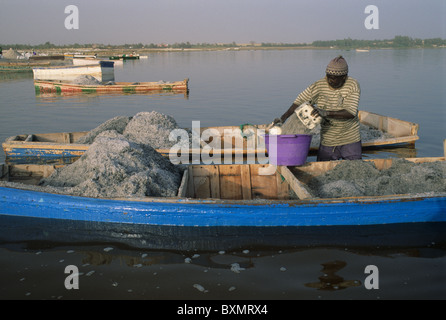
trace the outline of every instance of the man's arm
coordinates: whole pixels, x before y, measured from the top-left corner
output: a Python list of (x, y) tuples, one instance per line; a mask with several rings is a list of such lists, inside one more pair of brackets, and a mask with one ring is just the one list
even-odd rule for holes
[(292, 115), (293, 113), (302, 103), (310, 101), (312, 98), (312, 91), (314, 84), (312, 84), (302, 92), (300, 93), (293, 103), (285, 113), (279, 118), (278, 118), (283, 124), (288, 118), (288, 117)]
[(355, 118), (355, 115), (352, 114), (346, 110), (340, 110), (338, 111), (326, 111), (326, 117), (328, 118), (339, 119), (343, 119), (348, 120), (346, 119), (351, 119)]
[(319, 109), (312, 113), (314, 116), (315, 112), (319, 113), (322, 117), (327, 118), (337, 119), (344, 120), (352, 119), (356, 117), (358, 113), (358, 107), (360, 96), (360, 89), (359, 84), (355, 81), (353, 84), (353, 90), (345, 98), (342, 105), (342, 109), (334, 111), (323, 110)]
[(295, 110), (300, 106), (294, 103), (293, 103), (285, 113), (279, 118), (280, 120), (280, 122), (284, 123), (290, 115), (292, 115)]

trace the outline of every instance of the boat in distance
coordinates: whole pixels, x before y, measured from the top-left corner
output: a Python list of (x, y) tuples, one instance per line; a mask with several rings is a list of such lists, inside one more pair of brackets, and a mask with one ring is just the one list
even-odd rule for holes
[(38, 67), (33, 68), (33, 75), (35, 81), (50, 81), (48, 80), (57, 81), (72, 81), (81, 76), (85, 76), (89, 75), (95, 78), (100, 82), (113, 81), (115, 80), (114, 75), (114, 61), (98, 61), (98, 64), (80, 65), (66, 65), (60, 66)]
[(81, 94), (85, 93), (90, 94), (94, 93), (97, 94), (120, 93), (126, 94), (135, 93), (155, 92), (160, 93), (166, 92), (183, 93), (188, 91), (188, 83), (189, 79), (183, 79), (185, 80), (171, 82), (167, 81), (149, 82), (115, 82), (108, 84), (84, 85), (61, 81), (51, 81), (35, 80), (34, 83), (36, 94), (45, 93), (57, 93), (55, 94), (64, 93), (74, 94), (78, 93)]
[(110, 55), (109, 60), (136, 60), (140, 59), (140, 56), (137, 54), (122, 54), (124, 55), (119, 55), (111, 56)]

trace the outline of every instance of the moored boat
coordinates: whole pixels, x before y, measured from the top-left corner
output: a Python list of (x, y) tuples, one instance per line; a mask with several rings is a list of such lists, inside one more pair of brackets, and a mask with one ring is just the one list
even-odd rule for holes
[(34, 80), (39, 81), (72, 81), (81, 76), (89, 75), (97, 79), (99, 82), (114, 81), (114, 63), (110, 61), (100, 61), (96, 64), (90, 65), (69, 65), (61, 66), (39, 67), (33, 68)]
[(99, 61), (102, 61), (97, 59), (94, 57), (92, 58), (74, 58), (72, 59), (73, 65), (79, 66), (82, 65), (90, 65), (99, 64)]
[(65, 59), (65, 55), (33, 55), (29, 57), (29, 60), (63, 60)]
[(122, 55), (114, 56), (110, 56), (109, 59), (112, 60), (135, 60), (140, 59), (140, 56), (136, 54), (124, 54)]
[[(8, 162), (28, 162), (61, 159), (64, 163), (79, 157), (89, 148), (89, 144), (81, 144), (75, 142), (89, 132), (82, 132), (40, 133), (16, 135), (1, 143)], [(398, 145), (415, 144), (417, 139), (418, 125), (413, 123), (360, 110), (359, 115), (361, 123), (368, 128), (385, 133), (387, 137), (368, 140), (363, 140), (363, 149), (374, 149)], [(245, 136), (257, 137), (268, 132), (266, 124), (258, 125), (207, 127), (200, 128), (200, 138), (206, 130), (216, 133), (220, 136), (221, 148), (212, 148), (209, 154), (258, 155), (263, 156), (267, 154), (266, 147), (259, 144), (250, 147)], [(169, 148), (156, 150), (167, 157), (171, 152)], [(200, 147), (206, 146), (210, 141), (205, 138)], [(314, 152), (318, 149), (318, 145), (313, 145), (310, 150)], [(190, 150), (190, 154), (194, 154), (194, 150)]]
[(184, 79), (183, 81), (177, 81), (169, 82), (165, 81), (151, 82), (117, 82), (93, 85), (84, 85), (60, 81), (45, 81), (35, 80), (34, 83), (36, 93), (69, 93), (73, 94), (78, 93), (80, 94), (85, 93), (105, 94), (110, 93), (121, 93), (128, 94), (135, 93), (154, 92), (158, 93), (167, 92), (174, 92), (183, 93), (188, 91), (188, 79)]
[(38, 62), (32, 63), (26, 62), (1, 62), (0, 65), (0, 73), (5, 72), (32, 72), (33, 68), (34, 67), (38, 67), (49, 66), (51, 62)]

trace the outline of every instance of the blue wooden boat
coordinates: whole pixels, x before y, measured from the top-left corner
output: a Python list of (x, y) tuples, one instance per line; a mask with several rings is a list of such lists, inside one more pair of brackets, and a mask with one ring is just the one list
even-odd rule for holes
[[(255, 164), (247, 165), (189, 165), (185, 171), (177, 197), (167, 198), (154, 197), (115, 199), (90, 198), (49, 193), (35, 187), (41, 178), (50, 175), (58, 165), (1, 165), (0, 198), (0, 241), (7, 239), (30, 240), (87, 241), (116, 241), (140, 247), (186, 249), (202, 247), (219, 249), (223, 245), (238, 243), (277, 243), (302, 241), (316, 243), (335, 241), (346, 241), (345, 237), (355, 234), (356, 240), (370, 240), (366, 235), (374, 234), (373, 241), (381, 241), (396, 233), (393, 228), (405, 233), (417, 224), (432, 226), (446, 230), (446, 192), (435, 193), (401, 194), (382, 196), (321, 199), (312, 197), (304, 184), (307, 180), (336, 166), (340, 161), (327, 162), (314, 162), (298, 167), (287, 167)], [(393, 159), (372, 159), (376, 167), (383, 169), (391, 166)], [(445, 161), (445, 157), (406, 159), (413, 162)], [(435, 240), (439, 233), (425, 232), (431, 242)], [(412, 234), (418, 241), (421, 237)], [(375, 227), (384, 228), (377, 232)]]
[[(2, 180), (22, 181), (20, 187), (4, 184), (0, 189), (1, 215), (89, 221), (112, 223), (126, 223), (143, 225), (196, 226), (206, 227), (213, 226), (260, 226), (265, 227), (284, 226), (322, 226), (345, 225), (365, 225), (446, 221), (446, 194), (389, 195), (385, 196), (340, 198), (328, 199), (313, 198), (302, 182), (296, 178), (296, 170), (307, 175), (313, 175), (317, 172), (325, 171), (340, 162), (309, 163), (301, 167), (289, 167), (254, 164), (248, 165), (190, 165), (184, 174), (177, 198), (140, 198), (106, 199), (79, 197), (42, 192), (25, 186), (36, 183), (43, 177), (49, 175), (56, 166), (44, 165), (2, 165)], [(376, 166), (381, 168), (388, 167), (393, 159), (372, 159)], [(445, 161), (444, 157), (439, 158), (422, 158), (408, 159), (416, 162), (425, 161)], [(290, 198), (290, 190), (294, 191), (298, 198)]]

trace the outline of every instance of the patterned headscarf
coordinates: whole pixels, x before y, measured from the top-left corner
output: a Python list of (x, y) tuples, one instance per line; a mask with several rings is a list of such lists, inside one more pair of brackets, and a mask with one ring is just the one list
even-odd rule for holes
[(338, 56), (330, 61), (326, 69), (326, 74), (331, 75), (338, 76), (347, 75), (348, 73), (348, 66), (345, 60), (342, 56)]

